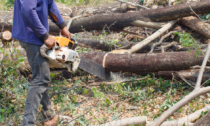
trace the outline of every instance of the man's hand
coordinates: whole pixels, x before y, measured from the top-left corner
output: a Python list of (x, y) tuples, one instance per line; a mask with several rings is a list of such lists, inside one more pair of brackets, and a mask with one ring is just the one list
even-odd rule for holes
[(55, 46), (55, 44), (56, 40), (51, 36), (49, 36), (44, 42), (48, 47), (48, 49), (50, 49)]
[(72, 37), (71, 33), (68, 31), (67, 27), (65, 27), (61, 29), (61, 35), (65, 36), (69, 39), (73, 38)]

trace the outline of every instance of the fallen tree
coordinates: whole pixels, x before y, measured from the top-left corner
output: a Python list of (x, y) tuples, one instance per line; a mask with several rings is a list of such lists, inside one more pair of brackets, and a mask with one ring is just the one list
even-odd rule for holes
[[(80, 32), (86, 30), (86, 31), (95, 30), (102, 30), (105, 28), (103, 27), (108, 27), (109, 30), (118, 30), (128, 26), (133, 26), (132, 23), (137, 20), (149, 22), (159, 22), (172, 20), (177, 19), (183, 17), (190, 16), (194, 15), (189, 7), (190, 6), (196, 13), (201, 14), (207, 13), (210, 12), (209, 7), (210, 9), (210, 1), (206, 0), (204, 1), (198, 2), (194, 2), (187, 4), (181, 4), (174, 6), (162, 8), (146, 10), (140, 11), (123, 13), (103, 14), (99, 14), (92, 16), (88, 17), (84, 17), (73, 21), (69, 30), (70, 32), (75, 33)], [(53, 22), (49, 23), (50, 34), (53, 33), (58, 33), (59, 29)], [(8, 22), (5, 26), (5, 29), (12, 29), (12, 24)], [(0, 23), (0, 28), (2, 27), (2, 23)], [(65, 22), (68, 23), (68, 21)]]
[(210, 30), (209, 32), (210, 28), (210, 24), (206, 23), (204, 23), (199, 19), (195, 17), (191, 16), (189, 17), (185, 17), (180, 20), (181, 23), (187, 27), (188, 27), (201, 34), (207, 37), (208, 38), (210, 38)]
[[(194, 15), (191, 11), (188, 5), (188, 4), (180, 4), (175, 6), (162, 8), (146, 10), (142, 11), (113, 14), (104, 14), (96, 15), (84, 18), (78, 19), (72, 22), (72, 24), (69, 30), (69, 31), (73, 33), (80, 32), (84, 30), (88, 31), (93, 30), (100, 30), (104, 29), (104, 25), (105, 26), (109, 27), (110, 30), (114, 30), (121, 29), (128, 26), (132, 26), (132, 24), (131, 23), (137, 20), (147, 21), (147, 22), (151, 21), (152, 22), (167, 21), (177, 19), (183, 17)], [(209, 8), (210, 6), (210, 1), (206, 0), (207, 1), (188, 3), (191, 7), (196, 13), (201, 14), (207, 13), (210, 12)], [(58, 31), (51, 25), (49, 25), (53, 27), (50, 27), (51, 31)]]
[(183, 70), (188, 69), (192, 66), (197, 65), (201, 65), (201, 64), (203, 60), (203, 56), (201, 55), (195, 57), (195, 52), (191, 50), (191, 53), (186, 52), (182, 51), (184, 52), (168, 52), (164, 53), (146, 54), (118, 54), (110, 53), (94, 52), (79, 54), (80, 56), (93, 61), (105, 67), (107, 71), (112, 71), (117, 72), (115, 71), (130, 72), (153, 72), (169, 70)]

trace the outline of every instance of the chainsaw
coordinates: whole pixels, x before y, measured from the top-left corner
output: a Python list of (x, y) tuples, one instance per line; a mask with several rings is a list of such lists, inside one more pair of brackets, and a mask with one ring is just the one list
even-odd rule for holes
[(75, 50), (75, 49), (77, 45), (77, 42), (74, 38), (70, 39), (63, 37), (54, 37), (54, 38), (56, 41), (56, 43), (54, 47), (51, 48), (53, 49), (48, 49), (48, 48), (44, 43), (40, 49), (41, 55), (49, 60), (49, 64), (50, 68), (67, 68), (67, 70), (71, 72), (75, 72), (76, 71), (78, 67), (80, 62), (80, 58), (78, 54)]
[[(97, 76), (102, 79), (107, 80), (111, 80), (114, 73), (112, 72), (106, 71), (104, 67), (99, 64), (87, 59), (82, 57), (80, 58), (78, 54), (75, 50), (76, 46), (77, 46), (77, 42), (76, 40), (72, 38), (70, 39), (63, 37), (59, 36), (61, 37), (54, 37), (56, 41), (56, 47), (55, 45), (52, 49), (48, 49), (48, 48), (45, 44), (41, 46), (40, 51), (42, 56), (47, 58), (49, 60), (49, 64), (50, 68), (68, 68), (66, 69), (70, 72), (74, 72), (79, 68), (89, 73)], [(119, 53), (121, 52), (116, 52), (114, 51), (110, 53)]]

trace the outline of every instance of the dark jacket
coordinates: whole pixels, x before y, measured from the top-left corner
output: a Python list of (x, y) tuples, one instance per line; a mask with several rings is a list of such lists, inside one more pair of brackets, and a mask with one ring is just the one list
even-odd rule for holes
[(42, 45), (49, 35), (48, 16), (57, 24), (60, 29), (66, 26), (64, 21), (56, 5), (54, 0), (15, 0), (14, 11), (13, 23), (12, 36), (14, 38), (24, 42), (33, 44), (38, 45)]

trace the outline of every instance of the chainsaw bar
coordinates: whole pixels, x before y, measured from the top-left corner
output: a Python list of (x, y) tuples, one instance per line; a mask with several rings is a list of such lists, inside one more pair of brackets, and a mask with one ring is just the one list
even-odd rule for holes
[(97, 76), (102, 79), (106, 80), (110, 80), (111, 79), (110, 74), (110, 72), (107, 72), (104, 67), (99, 64), (92, 61), (88, 59), (81, 57), (80, 56), (80, 61), (79, 68), (89, 73)]

